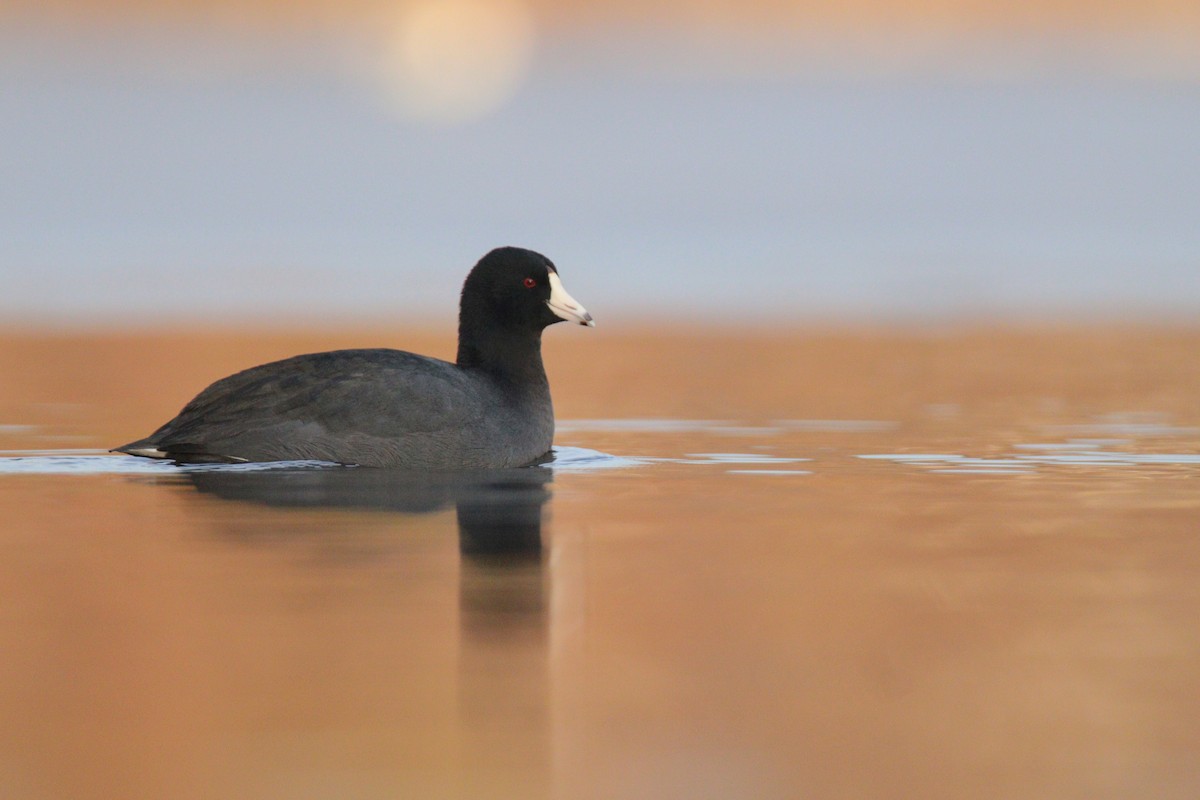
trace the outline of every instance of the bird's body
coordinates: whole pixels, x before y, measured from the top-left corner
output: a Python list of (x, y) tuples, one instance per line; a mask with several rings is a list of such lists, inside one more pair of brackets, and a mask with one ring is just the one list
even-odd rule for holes
[(504, 468), (536, 463), (550, 451), (554, 430), (553, 406), (540, 352), (541, 329), (564, 318), (589, 326), (592, 317), (562, 289), (554, 266), (542, 256), (527, 250), (504, 248), (487, 254), (466, 279), (461, 302), (458, 357), (455, 363), (398, 350), (382, 349), (342, 350), (298, 356), (247, 369), (213, 383), (152, 435), (116, 449), (122, 453), (187, 462), (242, 462), (318, 460), (366, 466), (430, 469)]
[(189, 461), (240, 461), (319, 460), (373, 466), (420, 468), (437, 464), (465, 468), (515, 467), (536, 461), (550, 449), (555, 425), (547, 382), (506, 392), (502, 385), (450, 363), (397, 350), (376, 349), (335, 351), (298, 356), (248, 369), (211, 384), (173, 419), (145, 440), (120, 448), (123, 452)]

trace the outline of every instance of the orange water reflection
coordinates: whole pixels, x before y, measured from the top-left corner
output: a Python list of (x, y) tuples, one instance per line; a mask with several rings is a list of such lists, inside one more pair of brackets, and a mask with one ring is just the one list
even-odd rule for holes
[[(1195, 349), (1195, 334), (1081, 332), (1028, 334), (880, 335), (606, 339), (552, 351), (549, 366), (562, 416), (627, 420), (565, 426), (559, 442), (652, 459), (616, 470), (559, 470), (524, 499), (544, 509), (541, 552), (464, 553), (462, 494), (443, 491), (420, 512), (405, 503), (333, 503), (326, 494), (302, 508), (226, 496), (192, 477), (124, 474), (0, 474), (0, 795), (25, 798), (386, 796), (417, 797), (1185, 797), (1194, 794), (1200, 733), (1200, 610), (1199, 467), (1193, 463), (1063, 464), (1044, 459), (1020, 474), (943, 474), (921, 462), (859, 457), (903, 453), (1010, 459), (1079, 437), (1107, 438), (1106, 449), (1132, 455), (1200, 453), (1197, 364), (1170, 357)], [(0, 433), (15, 448), (47, 447), (38, 436), (76, 436), (75, 447), (127, 440), (240, 356), (208, 339), (9, 339), (0, 346), (8, 379), (0, 391), (0, 424), (34, 426)], [(119, 359), (170, 375), (135, 391)], [(728, 425), (638, 425), (628, 419), (721, 420)], [(704, 370), (683, 370), (689, 345), (705, 354)], [(278, 346), (309, 350), (307, 342), (280, 336)], [(828, 418), (889, 424), (821, 425)], [(588, 348), (584, 362), (563, 358), (575, 347)], [(172, 360), (163, 343), (197, 356)]]

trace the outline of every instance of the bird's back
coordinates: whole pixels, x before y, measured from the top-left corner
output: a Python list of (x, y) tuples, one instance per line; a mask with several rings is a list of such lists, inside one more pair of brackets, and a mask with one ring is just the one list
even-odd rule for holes
[(549, 450), (554, 421), (547, 390), (544, 399), (528, 393), (510, 395), (483, 375), (441, 360), (390, 349), (362, 349), (303, 355), (251, 368), (215, 382), (189, 402), (177, 416), (148, 437), (116, 449), (121, 452), (186, 461), (268, 461), (309, 459), (377, 466), (438, 469), (443, 468), (516, 466), (534, 460)]

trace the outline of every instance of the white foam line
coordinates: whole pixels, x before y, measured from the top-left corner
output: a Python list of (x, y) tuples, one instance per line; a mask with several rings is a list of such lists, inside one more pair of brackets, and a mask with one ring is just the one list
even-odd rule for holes
[(643, 465), (653, 460), (634, 457), (613, 456), (602, 452), (585, 448), (560, 446), (554, 446), (554, 460), (544, 465), (556, 471), (567, 472), (584, 472), (626, 468)]
[(85, 475), (123, 474), (134, 475), (157, 474), (180, 474), (188, 472), (221, 471), (251, 472), (284, 469), (305, 469), (341, 466), (329, 462), (301, 461), (237, 464), (201, 464), (180, 466), (166, 460), (137, 458), (121, 455), (62, 455), (60, 450), (54, 455), (34, 455), (0, 458), (0, 474), (62, 474)]

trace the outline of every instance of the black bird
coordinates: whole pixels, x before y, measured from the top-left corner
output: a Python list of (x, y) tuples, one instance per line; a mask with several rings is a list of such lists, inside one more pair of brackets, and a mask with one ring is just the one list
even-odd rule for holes
[(550, 451), (554, 430), (552, 401), (540, 351), (542, 330), (550, 324), (565, 320), (593, 327), (592, 316), (564, 290), (553, 262), (536, 252), (508, 246), (491, 251), (478, 262), (466, 278), (461, 292), (457, 363), (392, 349), (354, 349), (303, 355), (254, 367), (217, 381), (198, 395), (174, 418), (147, 437), (116, 448), (114, 452), (181, 462), (252, 462), (318, 460), (366, 466), (432, 470), (515, 467), (540, 462)]

